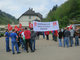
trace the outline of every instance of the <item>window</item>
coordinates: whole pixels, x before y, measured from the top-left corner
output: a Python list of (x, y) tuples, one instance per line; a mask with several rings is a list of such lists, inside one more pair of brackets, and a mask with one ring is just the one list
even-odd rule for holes
[(29, 19), (31, 19), (31, 16), (29, 16)]

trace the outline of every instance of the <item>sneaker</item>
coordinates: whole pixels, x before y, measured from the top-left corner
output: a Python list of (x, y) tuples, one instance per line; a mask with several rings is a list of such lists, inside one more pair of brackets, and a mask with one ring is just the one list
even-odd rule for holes
[(12, 50), (10, 49), (8, 52), (10, 52)]
[(17, 54), (20, 54), (22, 52), (17, 52)]
[(11, 53), (14, 55), (16, 53)]
[(30, 51), (33, 52), (35, 51)]
[(29, 53), (29, 51), (26, 52)]

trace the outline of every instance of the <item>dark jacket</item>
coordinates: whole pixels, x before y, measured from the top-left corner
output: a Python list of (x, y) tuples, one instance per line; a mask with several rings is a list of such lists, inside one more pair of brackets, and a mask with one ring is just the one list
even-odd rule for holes
[(64, 35), (65, 29), (63, 32), (63, 37), (65, 37), (65, 33)]
[(62, 39), (63, 35), (63, 32), (60, 31), (58, 34), (59, 34), (59, 39)]
[(64, 33), (65, 37), (70, 37), (70, 31), (67, 30), (66, 29)]
[(35, 33), (32, 29), (31, 32), (31, 40), (35, 40), (36, 35), (36, 31)]
[(79, 36), (79, 32), (77, 31), (75, 31), (75, 36)]

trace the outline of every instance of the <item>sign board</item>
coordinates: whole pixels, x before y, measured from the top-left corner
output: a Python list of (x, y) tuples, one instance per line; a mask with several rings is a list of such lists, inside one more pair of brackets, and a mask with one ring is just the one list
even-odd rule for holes
[(59, 26), (58, 21), (50, 22), (41, 22), (33, 21), (33, 30), (36, 31), (48, 31), (59, 30)]

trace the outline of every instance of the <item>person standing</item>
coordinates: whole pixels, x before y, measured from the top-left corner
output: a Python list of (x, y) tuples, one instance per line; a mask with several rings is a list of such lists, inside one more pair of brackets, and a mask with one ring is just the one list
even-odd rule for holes
[(43, 31), (43, 39), (45, 39), (45, 33)]
[(11, 51), (9, 45), (9, 39), (10, 33), (9, 35), (9, 30), (7, 29), (5, 33), (5, 37), (6, 43), (6, 52), (7, 52)]
[(19, 33), (20, 32), (16, 31), (17, 37), (18, 35), (17, 41), (18, 39), (17, 44), (18, 42), (18, 47), (20, 47), (21, 43), (20, 45)]
[(75, 32), (75, 46), (79, 46), (79, 33), (77, 29)]
[(28, 50), (29, 46), (32, 52), (31, 44), (30, 39), (31, 41), (31, 34), (30, 29), (29, 31), (26, 27), (24, 32), (26, 44), (26, 48), (27, 54), (29, 52)]
[(56, 30), (55, 29), (54, 36), (56, 43), (57, 41), (58, 31)]
[(59, 47), (62, 47), (62, 43), (63, 31), (62, 33), (61, 28), (58, 34), (59, 36)]
[(16, 34), (14, 29), (13, 29), (11, 34), (10, 34), (12, 45), (12, 53), (15, 54), (14, 47), (15, 46), (17, 51), (17, 55), (18, 54), (22, 52), (19, 52), (19, 49), (17, 41), (18, 41), (17, 38), (18, 38), (17, 34)]
[(37, 32), (37, 38), (39, 41), (40, 32)]
[(64, 28), (63, 33), (63, 41), (65, 47), (65, 36), (64, 32), (66, 31), (66, 28)]
[(73, 42), (74, 32), (73, 28), (71, 28), (70, 33), (70, 45), (72, 48)]
[(31, 45), (33, 53), (35, 50), (35, 44), (36, 32), (33, 31), (33, 28), (31, 28)]
[(65, 37), (64, 42), (64, 48), (66, 43), (68, 48), (69, 47), (69, 43), (70, 31), (67, 29), (69, 28), (67, 28), (64, 33)]
[(22, 48), (24, 48), (23, 45), (23, 40), (21, 35), (23, 31), (24, 30), (20, 30), (19, 33), (20, 45), (21, 43)]
[(52, 36), (53, 40), (55, 40), (54, 33), (56, 31), (52, 31)]
[(46, 36), (46, 40), (49, 40), (49, 31), (46, 31), (45, 34)]
[(23, 30), (23, 31), (21, 35), (22, 35), (23, 45), (25, 51), (26, 49), (26, 44), (25, 40), (24, 29)]

